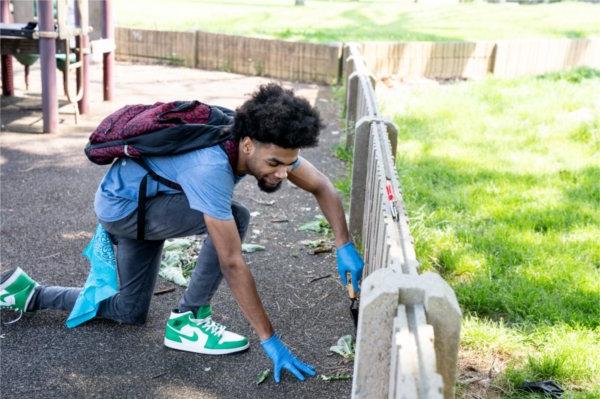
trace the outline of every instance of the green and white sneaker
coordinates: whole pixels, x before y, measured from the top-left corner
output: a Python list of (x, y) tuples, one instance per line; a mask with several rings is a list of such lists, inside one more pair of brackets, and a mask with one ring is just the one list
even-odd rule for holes
[(17, 319), (4, 324), (9, 324), (18, 321), (21, 317), (23, 313), (27, 311), (28, 306), (34, 294), (34, 290), (38, 283), (29, 277), (22, 269), (17, 267), (13, 272), (8, 275), (4, 274), (5, 279), (0, 284), (0, 309), (10, 309), (21, 313)]
[(250, 346), (247, 338), (238, 334), (228, 331), (225, 326), (212, 320), (212, 312), (210, 306), (208, 305), (199, 309), (196, 316), (190, 311), (179, 313), (172, 311), (166, 326), (164, 345), (170, 348), (180, 350), (212, 355), (229, 354), (245, 350)]

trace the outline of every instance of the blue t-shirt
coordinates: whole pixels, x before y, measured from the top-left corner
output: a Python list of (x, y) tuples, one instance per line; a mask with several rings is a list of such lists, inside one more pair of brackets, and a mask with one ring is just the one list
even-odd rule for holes
[[(233, 173), (227, 155), (219, 145), (172, 156), (148, 157), (144, 159), (156, 174), (180, 184), (192, 208), (218, 219), (225, 220), (233, 219), (231, 207), (234, 186), (241, 178)], [(143, 177), (148, 172), (132, 160), (123, 159), (113, 164), (103, 179), (96, 193), (95, 200), (95, 210), (98, 218), (103, 221), (112, 222), (119, 220), (129, 215), (137, 209), (139, 185)], [(147, 185), (147, 197), (152, 197), (159, 193), (172, 194), (180, 193), (150, 178)]]
[[(149, 157), (145, 158), (147, 163), (155, 173), (180, 185), (187, 198), (191, 208), (199, 211), (219, 220), (232, 220), (231, 204), (235, 185), (240, 181), (242, 177), (235, 175), (230, 165), (227, 154), (219, 145), (210, 147), (192, 151), (183, 154), (171, 156)], [(104, 177), (96, 193), (95, 200), (95, 209), (98, 219), (107, 222), (114, 222), (127, 216), (137, 209), (139, 184), (148, 172), (132, 160), (123, 159), (114, 163)], [(160, 193), (169, 194), (181, 193), (160, 183), (149, 177), (146, 192), (148, 198)], [(291, 168), (295, 169), (301, 163), (297, 161)]]

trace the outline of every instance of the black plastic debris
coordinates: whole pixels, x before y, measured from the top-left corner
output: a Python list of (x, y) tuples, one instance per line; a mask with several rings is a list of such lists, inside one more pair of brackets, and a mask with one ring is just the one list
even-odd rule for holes
[(357, 328), (358, 320), (359, 306), (359, 302), (357, 298), (351, 298), (351, 303), (350, 310), (351, 314), (355, 327), (356, 328)]
[(559, 398), (563, 396), (564, 391), (556, 382), (549, 380), (544, 381), (526, 381), (521, 385), (521, 389), (528, 392), (541, 393), (545, 395), (549, 396), (553, 398)]
[(359, 298), (357, 294), (354, 290), (350, 273), (347, 273), (347, 287), (346, 285), (348, 295), (351, 300), (350, 311), (356, 330), (358, 324), (359, 306)]

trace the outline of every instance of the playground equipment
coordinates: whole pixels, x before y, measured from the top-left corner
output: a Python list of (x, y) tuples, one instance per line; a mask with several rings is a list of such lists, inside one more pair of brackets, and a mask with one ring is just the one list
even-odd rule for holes
[[(41, 65), (43, 123), (43, 131), (47, 133), (58, 132), (58, 103), (56, 91), (56, 71), (57, 65), (63, 74), (63, 86), (68, 102), (74, 105), (76, 120), (79, 113), (84, 114), (89, 111), (89, 58), (92, 53), (103, 53), (103, 100), (108, 101), (112, 100), (114, 83), (112, 76), (115, 44), (111, 0), (94, 1), (82, 0), (12, 0), (0, 0), (2, 21), (0, 28), (2, 63), (2, 94), (6, 96), (14, 95), (12, 60), (13, 56), (25, 66), (25, 84), (29, 85), (28, 75), (30, 66), (39, 58)], [(76, 80), (75, 90), (71, 86), (71, 78), (74, 73)], [(11, 4), (13, 24), (11, 23)]]

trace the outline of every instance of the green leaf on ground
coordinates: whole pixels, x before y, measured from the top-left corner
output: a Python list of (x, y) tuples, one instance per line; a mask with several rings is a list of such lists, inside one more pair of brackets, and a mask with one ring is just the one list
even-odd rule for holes
[(171, 239), (166, 241), (164, 245), (163, 250), (165, 251), (184, 250), (190, 248), (195, 242), (195, 240), (188, 238), (179, 238), (177, 239)]
[(320, 229), (320, 222), (319, 220), (315, 220), (301, 225), (299, 228), (300, 231), (311, 231), (319, 233)]
[(257, 375), (256, 385), (260, 384), (267, 380), (270, 374), (270, 369), (266, 369), (262, 371)]
[(255, 244), (249, 244), (246, 243), (242, 244), (242, 252), (249, 253), (258, 252), (256, 251), (261, 251), (265, 250), (265, 247), (261, 245)]
[(197, 238), (187, 238), (171, 239), (166, 241), (164, 245), (159, 275), (169, 281), (182, 286), (187, 286), (190, 277), (195, 265), (200, 246)]
[(349, 374), (345, 373), (336, 373), (338, 374), (328, 375), (319, 375), (319, 377), (318, 378), (324, 381), (334, 381), (347, 380), (351, 380), (352, 378), (353, 377)]
[(304, 224), (299, 227), (299, 231), (309, 231), (317, 233), (323, 235), (330, 235), (332, 231), (331, 227), (325, 218), (321, 215), (317, 215), (313, 221)]
[(308, 247), (309, 248), (317, 248), (322, 246), (326, 243), (325, 240), (321, 239), (316, 239), (318, 240), (302, 240), (300, 243)]
[(340, 355), (346, 359), (354, 359), (354, 347), (352, 337), (351, 335), (346, 335), (339, 338), (336, 345), (330, 347), (330, 350)]

